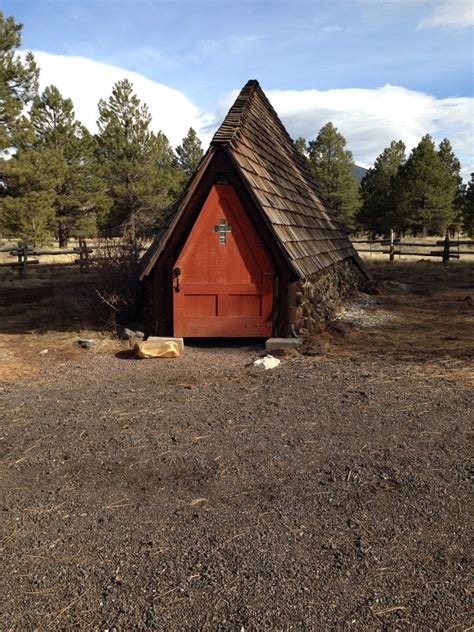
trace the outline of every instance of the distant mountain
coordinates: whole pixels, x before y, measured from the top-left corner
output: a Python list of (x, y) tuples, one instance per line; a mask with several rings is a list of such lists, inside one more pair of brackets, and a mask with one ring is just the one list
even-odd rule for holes
[(368, 170), (358, 165), (354, 165), (354, 168), (353, 173), (360, 183), (362, 179), (367, 172)]

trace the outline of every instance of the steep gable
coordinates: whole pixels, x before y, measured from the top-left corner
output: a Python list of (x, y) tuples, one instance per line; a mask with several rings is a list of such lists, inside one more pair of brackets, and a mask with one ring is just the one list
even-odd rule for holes
[(276, 237), (282, 244), (295, 270), (303, 278), (349, 257), (358, 258), (347, 236), (345, 228), (326, 207), (316, 182), (309, 171), (305, 159), (299, 154), (287, 132), (257, 81), (251, 80), (245, 85), (210, 144), (215, 147), (227, 147), (253, 195), (269, 220)]
[(196, 188), (203, 177), (216, 152), (224, 150), (229, 157), (252, 199), (264, 218), (273, 238), (282, 250), (289, 265), (298, 278), (303, 279), (344, 259), (352, 258), (364, 273), (364, 267), (348, 238), (345, 228), (328, 208), (304, 158), (300, 155), (278, 116), (256, 80), (250, 80), (243, 88), (212, 140), (209, 149), (187, 186), (163, 230), (156, 237), (143, 259), (141, 279), (151, 272)]

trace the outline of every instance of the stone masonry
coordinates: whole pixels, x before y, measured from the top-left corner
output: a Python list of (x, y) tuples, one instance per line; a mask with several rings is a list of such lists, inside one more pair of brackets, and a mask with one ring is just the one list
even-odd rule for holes
[(366, 280), (364, 276), (351, 259), (347, 259), (333, 265), (310, 277), (298, 283), (296, 297), (295, 330), (298, 335), (304, 335), (310, 333), (319, 323), (333, 319), (340, 309), (343, 302), (356, 294)]

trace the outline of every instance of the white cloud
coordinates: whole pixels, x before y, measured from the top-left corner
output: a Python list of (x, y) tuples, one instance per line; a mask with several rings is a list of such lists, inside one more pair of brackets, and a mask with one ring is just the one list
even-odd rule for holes
[[(402, 139), (410, 151), (425, 133), (430, 133), (437, 142), (446, 136), (450, 139), (463, 166), (463, 174), (466, 179), (474, 168), (472, 149), (474, 145), (474, 98), (454, 97), (440, 99), (428, 94), (390, 85), (375, 89), (339, 89), (323, 91), (315, 90), (270, 90), (266, 92), (292, 137), (315, 138), (322, 125), (331, 120), (345, 137), (357, 163), (369, 167), (379, 153), (393, 140)], [(190, 126), (195, 127), (205, 147), (238, 94), (238, 90), (227, 95), (217, 106), (214, 115), (204, 113), (183, 93), (133, 72), (85, 58), (55, 55), (43, 52), (34, 52), (41, 70), (41, 89), (50, 84), (56, 85), (63, 95), (73, 100), (77, 116), (92, 132), (96, 129), (98, 99), (109, 97), (114, 82), (125, 77), (131, 81), (140, 99), (148, 105), (153, 118), (153, 128), (165, 132), (173, 146), (178, 145)]]
[(32, 51), (40, 68), (40, 90), (51, 84), (56, 85), (62, 94), (73, 101), (77, 118), (92, 132), (96, 131), (96, 123), (98, 116), (97, 105), (100, 98), (108, 99), (114, 85), (118, 80), (126, 78), (130, 80), (136, 93), (143, 103), (146, 103), (153, 118), (152, 123), (153, 129), (163, 131), (173, 146), (179, 145), (190, 126), (199, 130), (207, 120), (192, 101), (179, 91), (149, 79), (142, 75), (119, 67), (76, 56), (56, 55), (40, 51)]
[(434, 7), (428, 15), (419, 22), (417, 29), (438, 27), (459, 28), (466, 28), (474, 24), (474, 6), (471, 0), (442, 0), (436, 3)]
[[(456, 97), (440, 99), (428, 94), (390, 85), (375, 89), (340, 89), (323, 91), (315, 90), (267, 90), (267, 95), (293, 138), (302, 136), (309, 140), (314, 139), (321, 127), (328, 121), (332, 121), (347, 140), (347, 146), (353, 153), (356, 162), (366, 167), (372, 165), (374, 160), (391, 141), (402, 139), (410, 151), (426, 133), (430, 133), (436, 142), (448, 136), (463, 165), (465, 178), (474, 168), (474, 158), (471, 151), (474, 146), (474, 98)], [(217, 119), (220, 121), (238, 92), (234, 91), (220, 105)]]

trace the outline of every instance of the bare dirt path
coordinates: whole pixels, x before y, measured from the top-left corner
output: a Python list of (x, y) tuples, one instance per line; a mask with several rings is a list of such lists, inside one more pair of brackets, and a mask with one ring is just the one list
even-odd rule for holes
[[(384, 268), (382, 293), (361, 300), (359, 325), (320, 335), (316, 342), (323, 355), (283, 357), (279, 369), (260, 373), (247, 366), (262, 350), (257, 344), (187, 346), (185, 354), (176, 360), (136, 361), (104, 349), (98, 352), (77, 351), (70, 331), (56, 349), (52, 334), (5, 333), (15, 339), (14, 358), (23, 359), (31, 371), (0, 381), (2, 405), (1, 468), (2, 630), (431, 630), (467, 630), (470, 624), (469, 456), (468, 447), (472, 406), (472, 309), (465, 297), (471, 295), (472, 271), (467, 268), (421, 267)], [(46, 339), (48, 335), (49, 354), (39, 355)]]

